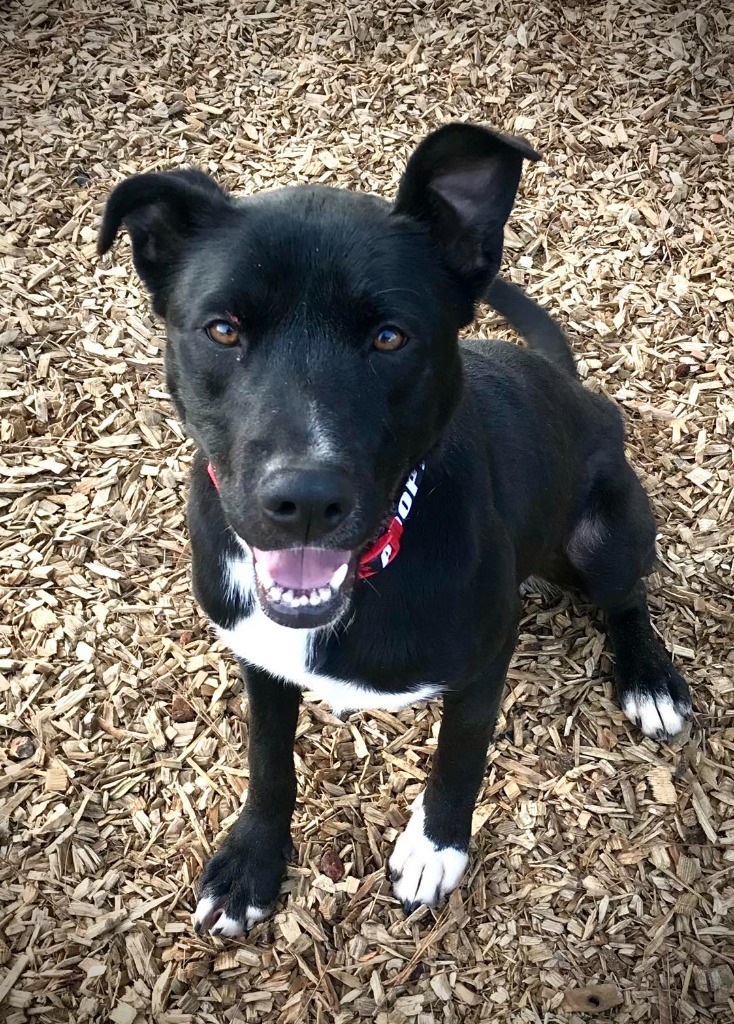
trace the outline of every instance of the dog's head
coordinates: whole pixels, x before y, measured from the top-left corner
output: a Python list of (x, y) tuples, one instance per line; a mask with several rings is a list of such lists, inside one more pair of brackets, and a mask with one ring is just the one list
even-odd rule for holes
[(122, 223), (130, 234), (135, 265), (167, 327), (166, 369), (170, 392), (184, 425), (216, 469), (224, 513), (231, 528), (254, 554), (259, 599), (265, 612), (283, 624), (312, 627), (331, 623), (346, 610), (360, 553), (373, 541), (409, 473), (440, 439), (461, 397), (462, 374), (456, 336), (473, 316), (475, 302), (499, 269), (504, 227), (514, 201), (523, 159), (539, 158), (525, 142), (470, 125), (451, 124), (427, 136), (409, 160), (394, 205), (372, 197), (324, 187), (296, 186), (234, 201), (202, 172), (191, 170), (141, 174), (122, 182), (109, 197), (99, 237), (99, 253), (108, 252)]

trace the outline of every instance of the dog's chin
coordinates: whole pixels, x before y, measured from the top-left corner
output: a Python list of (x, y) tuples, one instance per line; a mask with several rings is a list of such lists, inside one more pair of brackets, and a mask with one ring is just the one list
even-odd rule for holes
[(267, 551), (251, 548), (254, 561), (257, 599), (264, 614), (280, 625), (298, 629), (316, 629), (333, 625), (343, 617), (348, 609), (356, 576), (358, 558), (354, 552), (311, 548), (292, 549), (283, 551)]

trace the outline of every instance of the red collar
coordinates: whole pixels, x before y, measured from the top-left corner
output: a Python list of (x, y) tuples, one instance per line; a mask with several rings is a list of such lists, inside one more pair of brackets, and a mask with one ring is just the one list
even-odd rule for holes
[[(394, 513), (387, 528), (360, 558), (357, 576), (361, 579), (369, 578), (390, 564), (398, 555), (405, 523), (410, 513), (425, 470), (425, 463), (421, 462), (417, 468), (408, 476)], [(207, 465), (207, 472), (215, 488), (219, 491), (219, 484), (213, 464), (210, 461)]]
[(219, 485), (215, 470), (213, 465), (210, 460), (207, 465), (207, 472), (216, 490), (219, 491)]

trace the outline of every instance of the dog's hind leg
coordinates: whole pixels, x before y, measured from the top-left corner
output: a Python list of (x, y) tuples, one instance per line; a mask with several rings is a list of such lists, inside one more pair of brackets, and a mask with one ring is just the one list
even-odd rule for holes
[(620, 703), (625, 713), (646, 735), (659, 739), (668, 739), (681, 731), (692, 712), (689, 689), (656, 636), (651, 623), (642, 576), (651, 569), (654, 559), (655, 528), (646, 494), (628, 464), (621, 460), (615, 468), (615, 473), (597, 482), (566, 544), (566, 557), (579, 577), (584, 594), (604, 612), (614, 658), (614, 679)]

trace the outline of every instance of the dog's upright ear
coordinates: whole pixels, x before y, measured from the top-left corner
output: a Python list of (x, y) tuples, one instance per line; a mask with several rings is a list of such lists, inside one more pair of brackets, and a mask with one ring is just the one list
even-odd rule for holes
[(187, 240), (198, 230), (214, 222), (216, 214), (231, 207), (229, 196), (207, 175), (196, 168), (162, 172), (152, 172), (136, 175), (120, 183), (109, 196), (102, 219), (97, 246), (100, 255), (109, 251), (121, 226), (125, 226), (130, 236), (135, 268), (151, 294), (156, 312), (164, 312), (166, 286), (184, 251)]
[(453, 123), (438, 129), (425, 138), (410, 158), (400, 184), (393, 212), (415, 219), (426, 225), (453, 270), (478, 290), (485, 287), (496, 274), (501, 261), (503, 242), (503, 228), (513, 206), (524, 159), (535, 161), (541, 157), (524, 139), (504, 135), (472, 124)]

